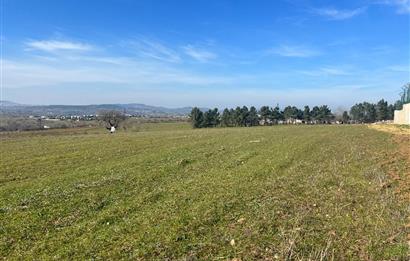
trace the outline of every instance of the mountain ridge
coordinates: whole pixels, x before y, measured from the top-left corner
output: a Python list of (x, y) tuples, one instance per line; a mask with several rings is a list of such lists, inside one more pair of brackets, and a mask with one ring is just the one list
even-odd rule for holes
[[(119, 103), (111, 104), (101, 104), (79, 105), (26, 105), (4, 100), (0, 102), (2, 115), (26, 116), (33, 115), (94, 115), (103, 110), (118, 110), (128, 114), (140, 116), (187, 116), (193, 108), (191, 107), (168, 108), (163, 106), (155, 106), (138, 103), (129, 103), (123, 104)], [(207, 109), (206, 107), (201, 109)]]

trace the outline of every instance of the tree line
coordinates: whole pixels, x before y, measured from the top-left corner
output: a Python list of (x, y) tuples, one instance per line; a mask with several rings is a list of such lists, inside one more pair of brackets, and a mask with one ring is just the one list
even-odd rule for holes
[(394, 110), (401, 109), (402, 103), (399, 101), (394, 104), (389, 104), (383, 99), (374, 104), (366, 102), (355, 104), (349, 111), (345, 111), (340, 115), (335, 115), (327, 105), (315, 106), (311, 109), (309, 106), (305, 106), (301, 109), (295, 106), (288, 106), (281, 110), (279, 106), (273, 107), (263, 106), (258, 110), (253, 106), (249, 108), (247, 106), (232, 108), (226, 108), (220, 113), (217, 108), (207, 110), (203, 112), (198, 107), (194, 107), (191, 112), (190, 117), (191, 124), (194, 128), (225, 127), (248, 127), (262, 125), (287, 124), (328, 124), (336, 121), (343, 124), (354, 123), (370, 123), (378, 121), (393, 120), (394, 116)]
[(394, 111), (402, 109), (404, 104), (410, 103), (410, 83), (406, 83), (402, 88), (400, 95), (400, 100), (396, 101), (395, 104), (388, 104), (388, 102), (383, 99), (378, 102), (374, 104), (368, 102), (358, 103), (351, 107), (349, 114), (343, 114), (345, 118), (349, 120), (354, 123), (371, 123), (379, 121), (394, 120)]
[(394, 116), (394, 111), (402, 109), (402, 103), (398, 101), (396, 104), (388, 104), (388, 102), (382, 99), (375, 104), (367, 102), (359, 103), (351, 107), (350, 112), (348, 116), (348, 120), (352, 121), (354, 123), (371, 123), (379, 121), (393, 120)]

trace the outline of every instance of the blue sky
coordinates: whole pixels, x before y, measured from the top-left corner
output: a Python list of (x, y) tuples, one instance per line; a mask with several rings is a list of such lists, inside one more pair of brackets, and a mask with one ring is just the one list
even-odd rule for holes
[(155, 0), (86, 0), (40, 0), (36, 1), (18, 0), (2, 0), (2, 45), (3, 49), (2, 70), (2, 99), (29, 104), (143, 103), (173, 107), (186, 106), (220, 107), (242, 105), (302, 105), (328, 104), (334, 108), (345, 107), (364, 100), (375, 101), (382, 98), (392, 101), (396, 100), (401, 86), (410, 80), (410, 0), (369, 0), (335, 1), (291, 0), (250, 1), (232, 0), (161, 1)]

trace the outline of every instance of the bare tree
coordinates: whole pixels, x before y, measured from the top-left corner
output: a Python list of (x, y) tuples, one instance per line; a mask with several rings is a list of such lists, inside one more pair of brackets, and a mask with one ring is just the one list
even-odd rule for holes
[(401, 97), (401, 101), (403, 104), (410, 103), (410, 82), (406, 84), (402, 87), (402, 91), (400, 95)]
[(122, 112), (114, 110), (110, 110), (108, 111), (103, 111), (99, 113), (99, 120), (100, 120), (105, 123), (107, 129), (111, 129), (111, 127), (118, 128), (118, 127), (122, 121), (123, 122), (126, 118), (126, 117)]

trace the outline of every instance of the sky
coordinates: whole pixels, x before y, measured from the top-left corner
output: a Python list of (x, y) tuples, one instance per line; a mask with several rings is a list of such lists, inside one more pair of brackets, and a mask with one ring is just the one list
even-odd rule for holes
[(382, 98), (392, 102), (398, 99), (401, 86), (410, 81), (410, 0), (357, 0), (335, 1), (307, 0), (173, 0), (59, 0), (1, 0), (1, 99), (26, 104), (88, 104), (111, 103), (141, 103), (171, 107), (194, 106), (209, 107), (260, 106), (315, 105), (326, 104), (334, 108), (347, 107), (357, 102), (368, 101), (374, 102)]

